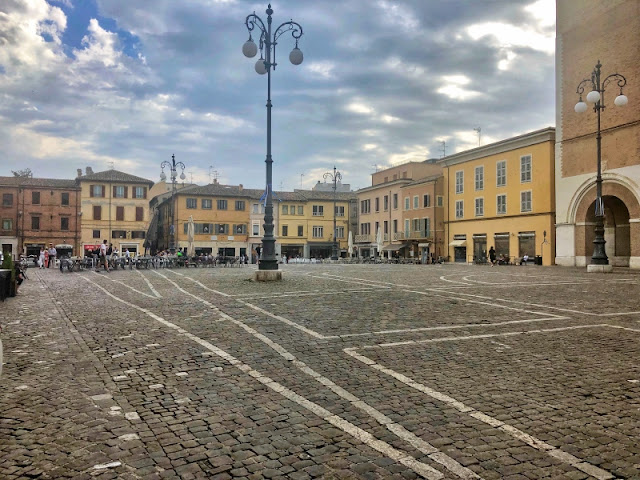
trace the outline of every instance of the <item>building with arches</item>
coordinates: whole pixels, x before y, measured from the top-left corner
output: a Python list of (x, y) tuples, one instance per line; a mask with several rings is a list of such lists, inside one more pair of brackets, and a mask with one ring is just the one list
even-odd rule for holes
[(556, 264), (567, 266), (584, 266), (589, 264), (594, 251), (597, 155), (597, 116), (591, 103), (585, 113), (576, 113), (573, 108), (580, 99), (576, 89), (583, 79), (591, 78), (591, 73), (598, 62), (602, 64), (602, 79), (613, 73), (623, 74), (627, 82), (623, 93), (630, 99), (625, 107), (614, 106), (614, 99), (621, 91), (614, 80), (606, 84), (603, 103), (605, 109), (601, 111), (601, 136), (602, 194), (604, 206), (605, 249), (610, 265), (640, 268), (640, 106), (640, 3), (636, 0), (584, 0), (577, 2), (570, 0), (558, 0), (556, 8), (556, 148), (555, 159), (556, 199)]

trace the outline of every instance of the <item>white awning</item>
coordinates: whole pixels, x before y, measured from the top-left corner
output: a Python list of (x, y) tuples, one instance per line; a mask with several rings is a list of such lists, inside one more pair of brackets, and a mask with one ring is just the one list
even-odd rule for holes
[(390, 251), (397, 251), (407, 246), (406, 244), (391, 244), (386, 246), (381, 250)]
[(430, 245), (430, 243), (420, 243), (419, 242), (418, 247), (423, 247), (428, 248)]
[(461, 247), (466, 246), (466, 240), (454, 240), (448, 245), (450, 246), (457, 247)]
[(54, 248), (59, 249), (73, 249), (73, 246), (68, 244), (59, 244), (54, 246), (56, 247)]

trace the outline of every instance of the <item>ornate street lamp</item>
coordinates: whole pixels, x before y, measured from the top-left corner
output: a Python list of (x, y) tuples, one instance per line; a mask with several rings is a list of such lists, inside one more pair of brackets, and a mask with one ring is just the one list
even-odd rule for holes
[(588, 109), (587, 104), (583, 101), (582, 96), (585, 90), (585, 86), (589, 86), (591, 90), (586, 97), (587, 101), (594, 104), (593, 108), (597, 115), (597, 132), (596, 136), (597, 148), (597, 168), (595, 213), (596, 221), (595, 228), (594, 249), (590, 265), (605, 265), (609, 264), (605, 249), (604, 226), (604, 205), (602, 197), (601, 152), (601, 110), (605, 110), (604, 99), (605, 88), (609, 82), (615, 80), (619, 89), (619, 94), (614, 101), (615, 106), (624, 106), (628, 103), (628, 99), (623, 93), (623, 88), (626, 84), (626, 78), (618, 73), (613, 73), (601, 81), (601, 64), (599, 59), (590, 77), (578, 83), (577, 91), (580, 101), (574, 106), (575, 113), (583, 113)]
[(338, 243), (337, 238), (336, 215), (336, 197), (337, 181), (342, 179), (341, 173), (337, 171), (334, 165), (333, 173), (329, 172), (325, 173), (322, 177), (326, 180), (329, 180), (333, 182), (333, 208), (334, 212), (333, 217), (333, 243), (332, 260), (338, 260)]
[(166, 175), (164, 171), (165, 166), (169, 168), (171, 173), (172, 186), (171, 205), (171, 224), (169, 230), (169, 248), (172, 253), (175, 251), (175, 233), (176, 229), (175, 220), (175, 196), (177, 189), (176, 185), (177, 173), (177, 167), (180, 167), (182, 171), (179, 178), (184, 181), (186, 177), (184, 173), (185, 165), (181, 162), (175, 162), (175, 155), (172, 155), (172, 159), (171, 162), (167, 161), (162, 161), (161, 166), (162, 170), (160, 176), (161, 181), (166, 181)]
[[(275, 57), (277, 42), (280, 36), (289, 31), (295, 40), (295, 46), (289, 55), (290, 62), (295, 65), (301, 65), (304, 56), (298, 46), (298, 40), (303, 34), (303, 29), (297, 22), (291, 21), (283, 23), (272, 32), (272, 9), (270, 3), (266, 11), (267, 17), (267, 25), (254, 13), (247, 16), (245, 23), (249, 32), (249, 38), (242, 48), (243, 54), (250, 59), (260, 51), (260, 58), (255, 65), (256, 72), (261, 75), (267, 73), (267, 137), (266, 170), (266, 188), (265, 193), (266, 197), (262, 259), (259, 264), (259, 270), (278, 270), (278, 264), (275, 254), (275, 243), (273, 217), (272, 176), (271, 135), (271, 71), (275, 69), (277, 64)], [(251, 32), (257, 28), (259, 32), (259, 49), (252, 39)]]

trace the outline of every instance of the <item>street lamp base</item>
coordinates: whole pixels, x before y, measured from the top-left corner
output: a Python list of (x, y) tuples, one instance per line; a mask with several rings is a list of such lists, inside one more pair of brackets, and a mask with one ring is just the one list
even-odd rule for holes
[(254, 280), (261, 282), (282, 281), (283, 277), (282, 276), (282, 271), (278, 270), (259, 270), (255, 272)]
[(590, 273), (609, 273), (613, 272), (613, 265), (607, 264), (591, 264), (587, 265), (587, 272)]

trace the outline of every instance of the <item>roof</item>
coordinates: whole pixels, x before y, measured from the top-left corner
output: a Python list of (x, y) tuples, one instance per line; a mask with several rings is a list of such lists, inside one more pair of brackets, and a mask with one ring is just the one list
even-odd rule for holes
[(134, 183), (138, 184), (143, 183), (143, 184), (154, 185), (153, 181), (126, 173), (115, 170), (109, 170), (80, 176), (75, 179), (79, 182), (87, 181), (121, 183)]
[(425, 177), (415, 180), (409, 184), (406, 185), (401, 188), (404, 188), (409, 187), (425, 183), (433, 182), (441, 178), (443, 178), (443, 174), (436, 174), (438, 175), (433, 175)]
[(53, 188), (78, 189), (78, 187), (74, 180), (62, 179), (38, 178), (20, 177), (10, 176), (12, 177), (0, 176), (0, 185), (5, 186), (12, 186), (19, 187), (17, 186), (40, 188)]

